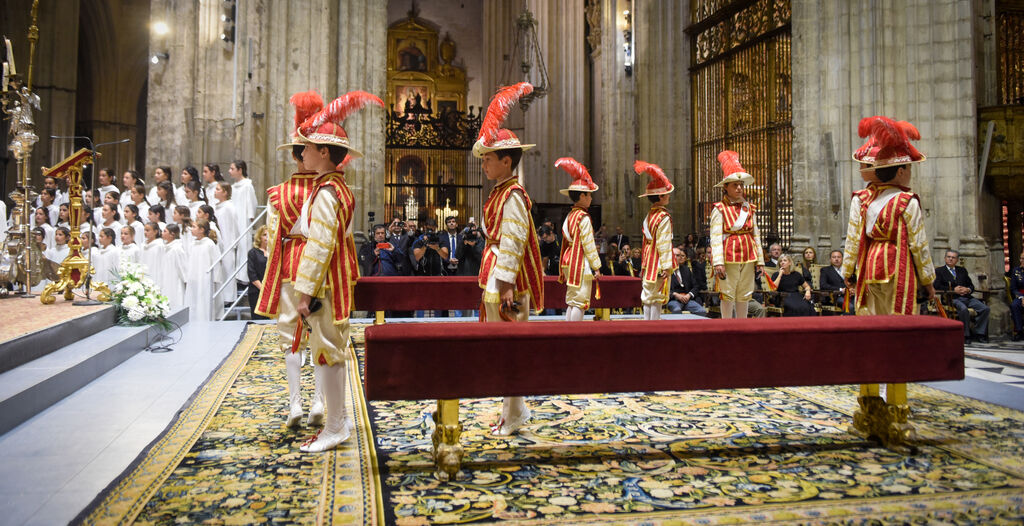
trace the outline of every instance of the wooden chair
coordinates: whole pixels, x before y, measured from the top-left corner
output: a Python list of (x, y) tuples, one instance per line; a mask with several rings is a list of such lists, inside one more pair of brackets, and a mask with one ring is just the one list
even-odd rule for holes
[[(721, 295), (715, 288), (714, 269), (710, 262), (708, 262), (705, 269), (706, 279), (705, 290), (700, 292), (705, 308), (710, 318), (712, 313), (717, 317), (721, 317), (720, 299)], [(718, 301), (711, 301), (713, 299)]]
[(771, 290), (768, 284), (768, 269), (765, 269), (761, 276), (761, 282), (762, 292), (765, 298), (764, 306), (766, 311), (766, 316), (771, 316), (780, 317), (783, 315), (782, 298), (783, 293)]

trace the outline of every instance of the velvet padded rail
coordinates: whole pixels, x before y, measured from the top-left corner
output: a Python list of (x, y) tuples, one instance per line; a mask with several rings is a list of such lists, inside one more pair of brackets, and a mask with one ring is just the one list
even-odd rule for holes
[[(430, 277), (417, 276), (413, 277), (363, 277), (358, 280), (355, 289), (355, 309), (368, 311), (391, 310), (401, 311), (439, 309), (479, 309), (482, 292), (474, 276)], [(599, 279), (602, 299), (592, 301), (591, 308), (614, 308), (640, 306), (641, 283), (639, 278), (615, 276), (606, 276)], [(559, 283), (555, 276), (546, 276), (545, 281), (545, 308), (565, 309), (565, 285)]]
[(372, 400), (477, 398), (493, 396), (570, 394), (906, 382), (964, 379), (963, 331), (961, 322), (926, 316), (839, 316), (833, 317), (592, 322), (461, 323), (394, 324), (366, 328), (365, 384), (367, 397)]

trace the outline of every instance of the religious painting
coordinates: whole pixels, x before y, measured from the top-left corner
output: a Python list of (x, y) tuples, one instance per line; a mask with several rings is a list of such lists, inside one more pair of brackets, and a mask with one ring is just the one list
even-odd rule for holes
[(395, 106), (395, 111), (401, 115), (406, 116), (410, 116), (429, 115), (433, 113), (432, 103), (428, 87), (415, 85), (404, 85), (396, 87)]
[(439, 100), (437, 103), (438, 114), (442, 116), (449, 112), (458, 112), (459, 104), (457, 100)]
[(422, 158), (416, 155), (405, 155), (399, 159), (396, 165), (396, 169), (397, 183), (403, 186), (399, 195), (402, 205), (411, 199), (418, 205), (422, 207), (425, 203), (425, 185), (427, 182), (427, 168), (426, 164)]
[(423, 51), (427, 47), (425, 41), (409, 39), (399, 42), (398, 47), (398, 71), (409, 71), (426, 72), (428, 69), (427, 55)]

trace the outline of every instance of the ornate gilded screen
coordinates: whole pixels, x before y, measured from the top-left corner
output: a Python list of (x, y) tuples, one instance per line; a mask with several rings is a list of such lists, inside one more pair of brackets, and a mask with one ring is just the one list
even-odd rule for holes
[(448, 35), (440, 40), (435, 24), (417, 17), (415, 2), (408, 19), (393, 23), (388, 30), (388, 77), (386, 139), (385, 223), (395, 213), (407, 219), (434, 219), (441, 225), (446, 215), (455, 215), (462, 225), (471, 217), (480, 218), (482, 179), (479, 161), (471, 156), (470, 151), (480, 125), (480, 114), (466, 113), (466, 97), (468, 86), (464, 70), (453, 62), (456, 56), (456, 44)]
[(997, 10), (997, 54), (999, 77), (999, 105), (1024, 104), (1024, 1), (1002, 2)]
[(738, 151), (743, 167), (755, 177), (755, 184), (748, 188), (748, 197), (758, 208), (758, 222), (764, 244), (777, 241), (787, 247), (793, 228), (791, 150), (792, 142), (790, 1), (786, 0), (695, 0), (691, 5), (693, 25), (686, 29), (692, 40), (693, 59), (690, 77), (692, 93), (692, 157), (695, 188), (694, 224), (706, 233), (712, 204), (722, 198), (722, 190), (713, 186), (723, 178), (716, 154), (725, 149)]

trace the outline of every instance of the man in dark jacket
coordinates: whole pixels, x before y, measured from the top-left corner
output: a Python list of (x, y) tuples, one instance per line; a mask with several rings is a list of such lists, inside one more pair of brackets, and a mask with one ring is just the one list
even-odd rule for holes
[(957, 267), (959, 253), (954, 250), (947, 250), (945, 256), (945, 266), (936, 268), (936, 278), (934, 285), (935, 291), (952, 291), (952, 302), (958, 313), (958, 317), (964, 325), (965, 343), (970, 343), (972, 334), (970, 314), (968, 309), (973, 309), (976, 313), (973, 335), (977, 341), (984, 343), (988, 341), (987, 333), (989, 313), (989, 307), (983, 302), (971, 296), (975, 289), (972, 281), (966, 270), (962, 267)]
[(677, 248), (673, 248), (673, 252), (679, 265), (671, 275), (670, 296), (667, 306), (672, 313), (677, 314), (685, 310), (690, 313), (705, 316), (707, 312), (700, 303), (699, 291), (700, 287), (687, 261), (685, 252)]

